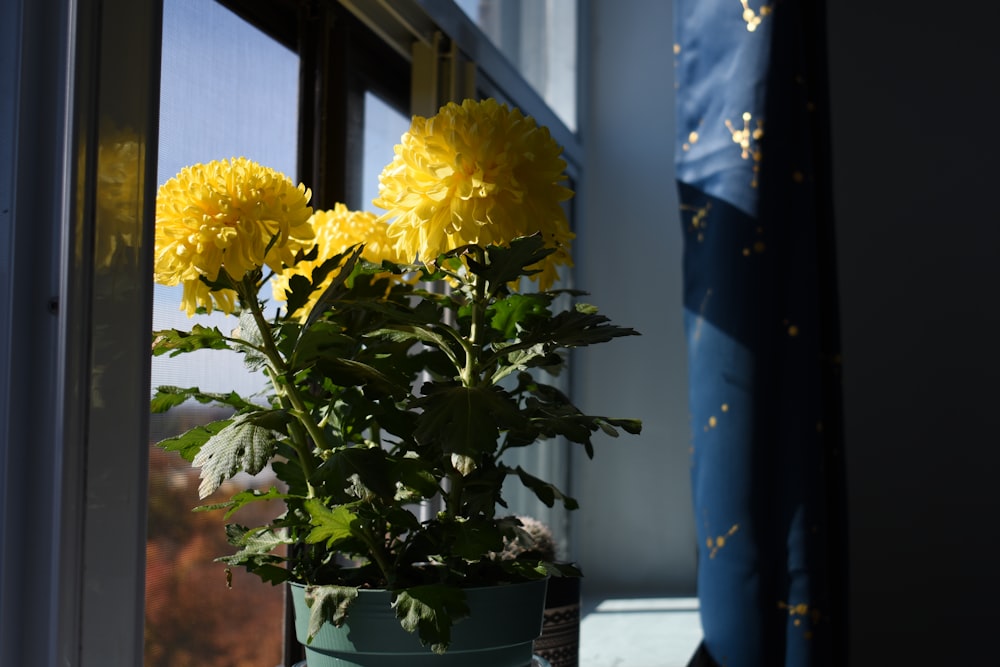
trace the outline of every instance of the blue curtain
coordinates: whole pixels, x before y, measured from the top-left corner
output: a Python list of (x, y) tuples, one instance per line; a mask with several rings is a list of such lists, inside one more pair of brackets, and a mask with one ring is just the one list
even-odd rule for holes
[(829, 160), (824, 8), (821, 2), (786, 0), (765, 5), (756, 0), (675, 0), (677, 146), (676, 163), (684, 230), (685, 321), (689, 350), (690, 400), (693, 433), (692, 483), (699, 542), (698, 581), (704, 640), (693, 663), (731, 667), (797, 667), (846, 664), (846, 557), (837, 315)]

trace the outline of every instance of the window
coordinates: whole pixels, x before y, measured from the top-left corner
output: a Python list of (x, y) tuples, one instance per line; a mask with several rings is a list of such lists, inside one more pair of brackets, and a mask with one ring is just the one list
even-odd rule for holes
[[(142, 646), (140, 607), (147, 425), (148, 337), (154, 294), (149, 284), (152, 198), (156, 185), (187, 163), (246, 153), (309, 184), (319, 207), (342, 201), (353, 207), (366, 206), (382, 153), (414, 109), (431, 113), (441, 101), (479, 93), (512, 102), (551, 128), (575, 170), (580, 150), (572, 130), (523, 78), (454, 3), (362, 0), (163, 0), (163, 44), (181, 40), (178, 70), (164, 56), (161, 173), (148, 168), (157, 153), (155, 121), (159, 88), (160, 0), (12, 0), (0, 4), (0, 91), (0, 143), (7, 158), (0, 167), (0, 219), (14, 221), (0, 233), (0, 257), (5, 280), (0, 313), (15, 325), (0, 336), (0, 376), (4, 382), (0, 471), (0, 534), (20, 537), (0, 544), (0, 662), (14, 664), (135, 665)], [(111, 185), (127, 184), (127, 232), (120, 236), (96, 208)], [(128, 180), (101, 181), (101, 145), (130, 132), (135, 140), (122, 139)], [(103, 242), (128, 236), (127, 263), (98, 267)], [(199, 118), (199, 126), (177, 134), (194, 138), (204, 153), (188, 153), (167, 128), (183, 116)], [(434, 77), (416, 74), (415, 42), (432, 54)], [(157, 291), (157, 326), (167, 325), (173, 309), (158, 310), (171, 296)], [(175, 10), (186, 6), (198, 20), (178, 31)], [(221, 127), (200, 123), (213, 114), (241, 120)], [(254, 137), (240, 136), (242, 122), (254, 119), (261, 129)], [(170, 101), (170, 89), (186, 78), (190, 93)], [(167, 489), (184, 481), (170, 473), (152, 482)], [(218, 68), (211, 50), (238, 57)], [(252, 140), (272, 139), (276, 153)], [(202, 382), (193, 369), (182, 384)], [(271, 67), (285, 68), (280, 75), (267, 77)], [(23, 584), (29, 579), (39, 583), (36, 591)]]
[(503, 53), (567, 126), (571, 130), (576, 130), (576, 88), (577, 6), (575, 1), (559, 0), (458, 0), (457, 4), (482, 30), (493, 44)]
[[(158, 186), (189, 164), (245, 156), (295, 178), (298, 161), (299, 56), (213, 0), (168, 0), (164, 1), (161, 73)], [(264, 585), (240, 569), (232, 570), (232, 586), (227, 591), (225, 566), (212, 560), (231, 551), (221, 527), (219, 513), (195, 513), (189, 510), (198, 503), (198, 474), (181, 458), (151, 445), (150, 455), (144, 664), (148, 667), (199, 665), (205, 667), (272, 667), (282, 661), (283, 589)], [(264, 389), (261, 377), (245, 370), (241, 355), (215, 350), (152, 360), (152, 385), (198, 386), (206, 391), (236, 391), (247, 397)], [(235, 327), (235, 319), (215, 313), (190, 319), (178, 309), (181, 289), (155, 286), (152, 328), (190, 328), (193, 322), (226, 330)], [(217, 409), (190, 403), (150, 418), (150, 445), (199, 424), (228, 416)], [(255, 526), (271, 517), (240, 514), (234, 520)], [(253, 627), (255, 642), (246, 642), (246, 628)], [(260, 503), (257, 514), (279, 510)]]

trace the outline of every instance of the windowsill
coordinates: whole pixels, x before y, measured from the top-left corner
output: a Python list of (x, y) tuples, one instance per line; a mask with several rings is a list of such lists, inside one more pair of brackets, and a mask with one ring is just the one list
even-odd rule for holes
[(639, 598), (617, 599), (609, 598), (584, 602), (581, 612), (580, 667), (686, 667), (695, 652), (702, 637), (697, 598)]

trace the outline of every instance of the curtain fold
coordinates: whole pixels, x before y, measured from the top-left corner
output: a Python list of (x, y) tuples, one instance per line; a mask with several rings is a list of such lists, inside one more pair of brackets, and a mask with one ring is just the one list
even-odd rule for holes
[(768, 5), (737, 0), (675, 0), (675, 43), (677, 86), (677, 174), (684, 231), (684, 294), (693, 438), (692, 483), (699, 542), (698, 582), (704, 641), (692, 664), (754, 667), (842, 665), (846, 663), (846, 528), (840, 404), (838, 328), (829, 157), (824, 6), (819, 2), (788, 0)]

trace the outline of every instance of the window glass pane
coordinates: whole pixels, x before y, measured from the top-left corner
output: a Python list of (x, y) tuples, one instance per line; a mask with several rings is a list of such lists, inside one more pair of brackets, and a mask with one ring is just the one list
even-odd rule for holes
[[(165, 182), (184, 166), (243, 155), (295, 178), (299, 57), (212, 0), (164, 0), (158, 184)], [(177, 455), (150, 448), (150, 478), (145, 655), (146, 667), (273, 667), (281, 662), (283, 588), (264, 584), (256, 577), (234, 569), (232, 590), (227, 589), (225, 565), (212, 560), (233, 551), (226, 541), (220, 512), (192, 513), (191, 508), (199, 503), (197, 472)], [(239, 355), (214, 350), (152, 360), (152, 385), (197, 386), (206, 391), (237, 391), (246, 397), (263, 389), (262, 375), (246, 372)], [(180, 288), (155, 287), (153, 329), (188, 329), (196, 323), (228, 331), (236, 327), (236, 319), (217, 314), (189, 318), (179, 309)], [(198, 424), (224, 417), (226, 413), (201, 406), (183, 406), (151, 418), (150, 443), (178, 434)], [(266, 519), (240, 513), (231, 520), (257, 526)]]
[(379, 176), (382, 169), (392, 161), (394, 154), (394, 146), (400, 142), (403, 134), (408, 131), (410, 124), (410, 117), (393, 107), (371, 91), (366, 91), (364, 101), (364, 114), (362, 208), (380, 215), (386, 211), (372, 206), (372, 202), (378, 195)]
[(570, 130), (576, 130), (576, 100), (577, 0), (455, 0), (460, 8), (471, 18), (539, 93)]

